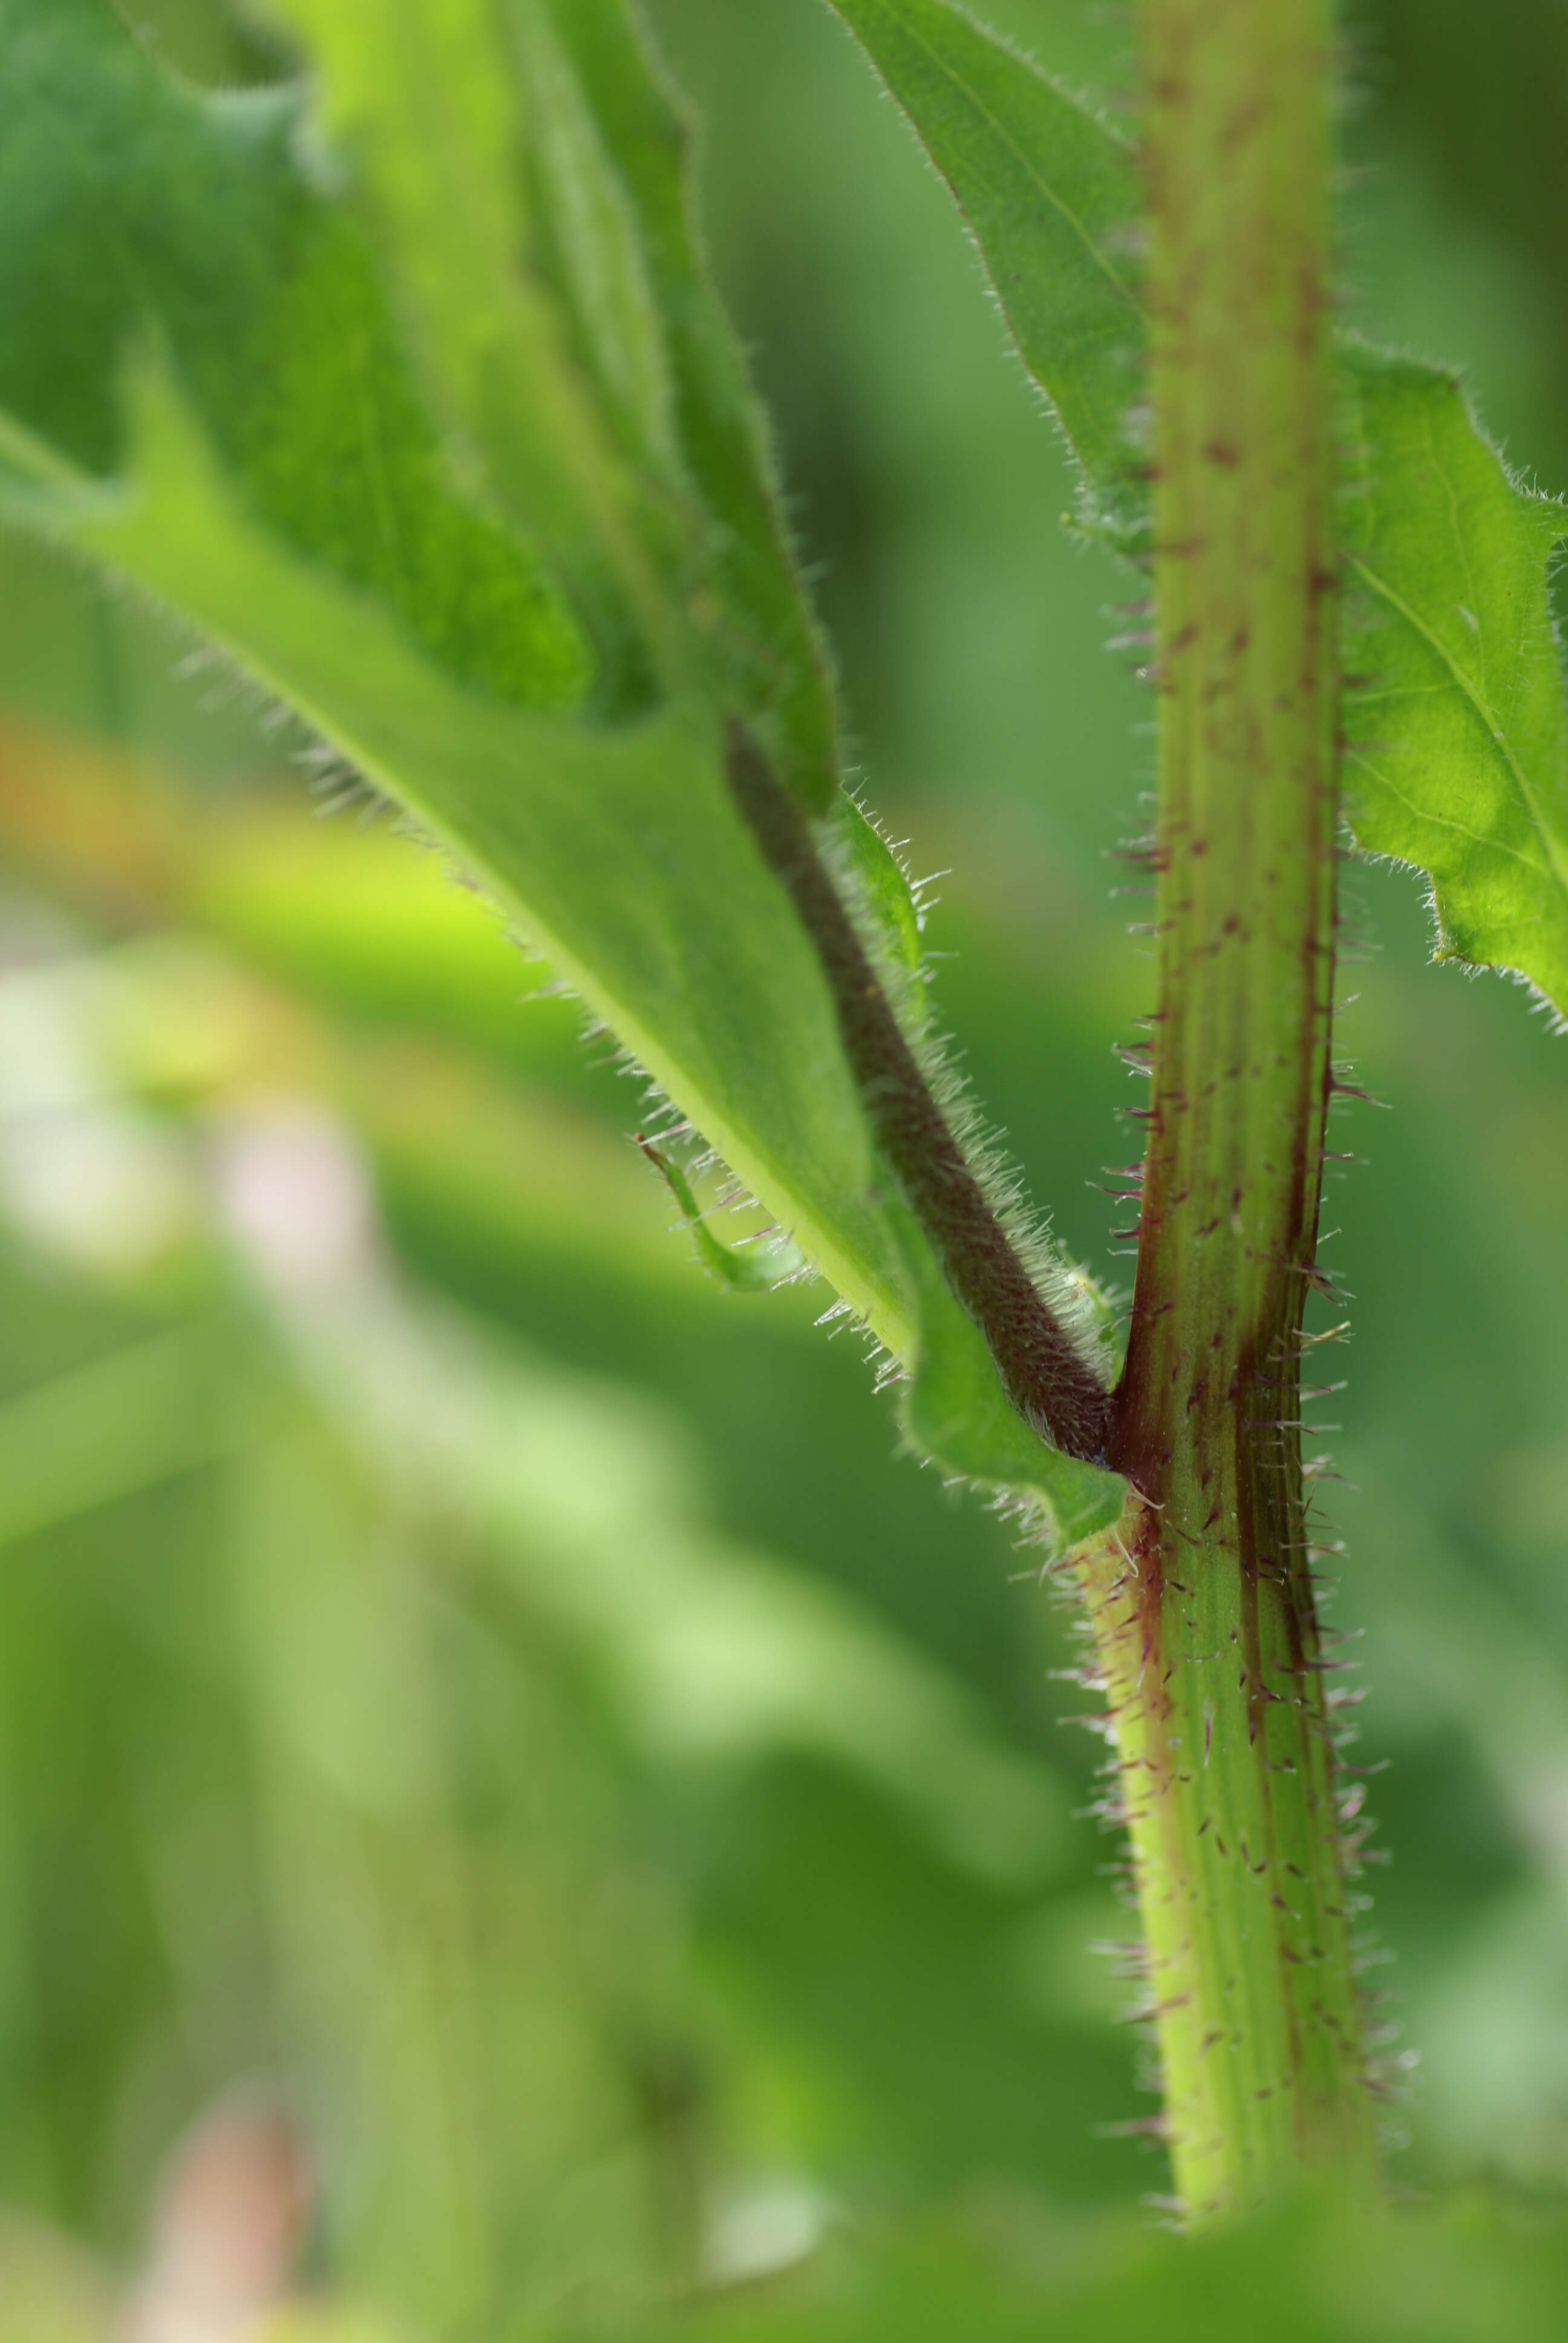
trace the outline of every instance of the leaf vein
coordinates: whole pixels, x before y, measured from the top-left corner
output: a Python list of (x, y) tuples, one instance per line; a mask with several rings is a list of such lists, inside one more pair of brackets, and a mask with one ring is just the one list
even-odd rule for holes
[(1560, 848), (1544, 819), (1504, 729), (1484, 696), (1432, 628), (1362, 557), (1349, 556), (1350, 566), (1367, 587), (1400, 616), (1424, 640), (1445, 667), (1467, 703), (1483, 723), (1504, 764), (1523, 809), (1540, 836), (1546, 853), (1548, 869), (1568, 887), (1568, 850)]

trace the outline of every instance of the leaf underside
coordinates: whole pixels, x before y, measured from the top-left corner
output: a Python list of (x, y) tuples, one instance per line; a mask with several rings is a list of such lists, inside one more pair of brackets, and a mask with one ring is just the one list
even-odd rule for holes
[[(1452, 372), (1345, 341), (1342, 347), (1345, 448), (1343, 653), (1349, 740), (1343, 768), (1344, 811), (1359, 847), (1422, 869), (1432, 880), (1439, 957), (1517, 972), (1568, 1017), (1568, 725), (1548, 587), (1554, 546), (1568, 533), (1568, 508), (1517, 486), (1481, 431)], [(830, 0), (901, 108), (961, 208), (1023, 363), (1051, 407), (1081, 469), (1085, 524), (1132, 554), (1147, 537), (1131, 404), (1142, 379), (1144, 323), (1129, 256), (1142, 197), (1134, 150), (1113, 126), (948, 0)]]
[(1062, 1542), (1115, 1517), (1121, 1483), (1038, 1442), (1008, 1407), (990, 1358), (887, 1177), (809, 942), (737, 814), (724, 780), (719, 711), (743, 715), (821, 831), (890, 972), (907, 985), (919, 949), (908, 887), (877, 833), (837, 787), (833, 698), (779, 518), (765, 438), (691, 233), (683, 128), (618, 0), (459, 0), (436, 13), (386, 0), (284, 0), (279, 11), (323, 69), (317, 112), (294, 89), (205, 96), (163, 73), (105, 0), (4, 0), (0, 113), (0, 502), (6, 516), (45, 529), (145, 589), (289, 706), (477, 880), (905, 1369), (910, 1436), (946, 1468), (1029, 1491)]

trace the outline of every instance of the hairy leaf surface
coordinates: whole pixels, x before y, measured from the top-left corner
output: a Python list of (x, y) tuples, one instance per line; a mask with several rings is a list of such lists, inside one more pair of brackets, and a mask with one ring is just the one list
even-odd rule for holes
[(156, 70), (100, 0), (15, 0), (5, 15), (0, 196), (11, 228), (0, 246), (0, 407), (85, 472), (112, 473), (125, 456), (118, 377), (132, 341), (154, 336), (246, 504), (284, 545), (382, 603), (419, 647), (459, 679), (512, 705), (566, 708), (580, 700), (588, 675), (578, 628), (526, 542), (454, 494), (442, 449), (407, 368), (369, 251), (344, 208), (327, 202), (296, 162), (298, 104), (289, 92), (204, 100)]
[(1143, 325), (1132, 255), (1142, 196), (1132, 150), (1101, 116), (946, 0), (831, 0), (903, 109), (966, 218), (1023, 362), (1047, 398), (1079, 463), (1091, 514), (1112, 523), (1134, 527), (1141, 518), (1141, 454), (1133, 410), (1142, 390)]
[(327, 125), (358, 161), (387, 231), (384, 242), (429, 377), (515, 515), (558, 547), (613, 670), (604, 696), (611, 710), (631, 707), (653, 687), (709, 680), (763, 729), (786, 777), (819, 812), (831, 806), (837, 784), (836, 718), (826, 664), (782, 527), (761, 417), (695, 240), (687, 128), (618, 0), (459, 1), (438, 11), (374, 0), (276, 0), (321, 68)]
[(681, 467), (700, 501), (703, 527), (700, 580), (729, 617), (716, 632), (719, 666), (740, 688), (743, 703), (771, 722), (783, 770), (807, 802), (821, 809), (834, 803), (838, 789), (837, 720), (825, 654), (786, 540), (765, 421), (749, 387), (732, 330), (708, 277), (694, 219), (689, 126), (628, 22), (623, 0), (536, 0), (576, 75), (600, 144), (636, 224), (644, 268), (662, 321), (671, 424)]
[[(116, 568), (195, 624), (451, 850), (605, 1022), (898, 1359), (929, 1375), (950, 1352), (983, 1419), (1005, 1401), (978, 1334), (947, 1293), (881, 1163), (810, 943), (739, 817), (725, 780), (720, 717), (749, 709), (800, 795), (821, 803), (832, 709), (781, 536), (743, 375), (701, 280), (686, 222), (679, 128), (613, 0), (569, 10), (518, 4), (525, 70), (506, 89), (537, 92), (540, 42), (558, 146), (514, 189), (504, 158), (528, 124), (493, 82), (512, 74), (486, 11), (290, 0), (294, 24), (321, 35), (335, 115), (373, 190), (346, 190), (293, 92), (207, 99), (161, 74), (104, 0), (9, 0), (0, 83), (0, 187), (11, 228), (0, 252), (0, 490), (9, 509)], [(1074, 1534), (1115, 1513), (1121, 1484), (1046, 1450), (1020, 1426), (1005, 1465)], [(845, 798), (833, 824), (896, 961), (913, 948), (907, 889), (879, 839)], [(649, 657), (638, 690), (604, 690), (605, 646), (616, 630)], [(749, 649), (707, 660), (693, 645), (732, 627)], [(561, 504), (533, 491), (553, 466), (568, 483)], [(551, 215), (522, 273), (508, 256)], [(965, 1433), (960, 1422), (943, 1455), (964, 1471)], [(564, 385), (577, 422), (551, 437)], [(525, 463), (501, 434), (538, 437)], [(547, 76), (572, 75), (578, 107)]]
[(1568, 528), (1568, 508), (1514, 486), (1476, 427), (1459, 381), (1429, 367), (1356, 350), (1347, 373), (1352, 482), (1346, 514), (1350, 601), (1347, 657), (1360, 671), (1347, 684), (1347, 781), (1358, 843), (1430, 872), (1438, 922), (1437, 956), (1523, 971), (1562, 1010), (1568, 1010), (1568, 718), (1546, 585), (1549, 565)]
[[(527, 132), (520, 81), (511, 69), (498, 12), (485, 0), (457, 0), (437, 11), (396, 0), (276, 0), (275, 13), (302, 41), (316, 73), (315, 117), (334, 148), (354, 163), (357, 206), (373, 235), (427, 397), (512, 525), (548, 541), (552, 562), (593, 647), (595, 711), (621, 718), (646, 709), (658, 695), (659, 659), (669, 651), (671, 617), (647, 551), (648, 519), (644, 487), (590, 393), (582, 358), (534, 268), (519, 266), (541, 231), (520, 165)], [(608, 310), (637, 281), (628, 230), (600, 270)], [(645, 293), (635, 367), (645, 379), (659, 367), (656, 328)]]
[[(1440, 956), (1518, 971), (1568, 1015), (1568, 728), (1546, 581), (1554, 545), (1568, 530), (1568, 512), (1515, 487), (1479, 429), (1452, 374), (1344, 345), (1348, 489), (1343, 527), (1348, 571), (1342, 637), (1352, 747), (1344, 767), (1346, 813), (1360, 846), (1423, 869), (1432, 879)], [(1141, 202), (1134, 151), (1114, 128), (949, 0), (831, 0), (899, 103), (963, 210), (1022, 359), (1057, 416), (1084, 472), (1086, 517), (1128, 551), (1140, 544), (1143, 506), (1129, 410), (1139, 395), (1145, 329), (1123, 232)]]

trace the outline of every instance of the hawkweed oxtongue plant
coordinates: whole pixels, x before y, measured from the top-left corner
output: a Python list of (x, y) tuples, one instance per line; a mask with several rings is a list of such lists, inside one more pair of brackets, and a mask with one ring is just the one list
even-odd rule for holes
[[(1560, 1008), (1568, 1001), (1568, 730), (1545, 573), (1565, 515), (1505, 473), (1450, 374), (1334, 337), (1330, 295), (1330, 14), (1322, 0), (1141, 0), (1144, 151), (947, 0), (834, 0), (962, 207), (1015, 341), (1079, 466), (1076, 518), (1148, 579), (1160, 739), (1154, 872), (1158, 958), (1135, 1289), (1123, 1359), (1102, 1296), (1055, 1254), (943, 1064), (924, 983), (918, 903), (896, 859), (841, 783), (831, 675), (779, 516), (768, 440), (694, 233), (687, 126), (628, 0), (275, 0), (299, 69), (273, 88), (207, 96), (165, 72), (113, 0), (0, 0), (0, 497), (5, 512), (129, 582), (216, 647), (450, 854), (645, 1071), (663, 1103), (641, 1136), (712, 1266), (742, 1285), (810, 1265), (882, 1349), (911, 1449), (1010, 1503), (1081, 1597), (1114, 1764), (1108, 1810), (1128, 1827), (1176, 2195), (1192, 2218), (1255, 2201), (1315, 2168), (1362, 2182), (1375, 2170), (1374, 2064), (1356, 1984), (1352, 1838), (1314, 1608), (1301, 1418), (1331, 1061), (1336, 830), (1430, 874), (1440, 955), (1513, 970)], [(710, 1161), (774, 1219), (777, 1250), (732, 1253), (692, 1188)]]

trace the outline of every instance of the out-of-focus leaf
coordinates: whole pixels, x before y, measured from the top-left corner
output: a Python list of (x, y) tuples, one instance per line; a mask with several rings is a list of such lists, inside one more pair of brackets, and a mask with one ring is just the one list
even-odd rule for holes
[(1329, 2334), (1365, 2343), (1485, 2343), (1503, 2334), (1520, 2343), (1547, 2343), (1558, 2334), (1568, 2262), (1568, 2237), (1560, 2222), (1526, 2226), (1476, 2200), (1382, 2216), (1345, 2201), (1306, 2199), (1202, 2239), (1177, 2239), (1110, 2220), (1062, 2255), (1059, 2232), (1031, 2235), (1026, 2216), (1000, 2255), (994, 2231), (950, 2218), (873, 2239), (859, 2234), (829, 2245), (812, 2268), (678, 2320), (664, 2331), (699, 2343), (941, 2343), (960, 2334), (976, 2343), (1231, 2343), (1256, 2333), (1260, 2302), (1269, 2303), (1268, 2330), (1282, 2343), (1318, 2343)]
[[(1342, 524), (1350, 578), (1342, 634), (1352, 738), (1344, 774), (1347, 814), (1359, 845), (1427, 870), (1433, 881), (1439, 956), (1518, 971), (1568, 1015), (1568, 724), (1547, 588), (1548, 564), (1568, 525), (1563, 508), (1517, 488), (1482, 435), (1452, 374), (1347, 343), (1344, 349), (1350, 488)], [(949, 0), (832, 0), (909, 118), (965, 215), (1024, 364), (1051, 405), (1084, 471), (1087, 515), (1126, 546), (1140, 541), (1144, 518), (1136, 441), (1128, 419), (1141, 377), (1145, 322), (1121, 232), (1139, 213), (1140, 190), (1133, 148), (1109, 125)]]
[(322, 1402), (351, 1432), (377, 1472), (435, 1517), (456, 1519), (494, 1553), (531, 1609), (576, 1643), (608, 1688), (624, 1731), (656, 1760), (687, 1762), (789, 1750), (848, 1768), (909, 1809), (949, 1858), (980, 1875), (1027, 1879), (1054, 1866), (1061, 1840), (1056, 1784), (996, 1743), (960, 1688), (847, 1595), (721, 1539), (697, 1523), (684, 1461), (658, 1420), (616, 1388), (531, 1372), (527, 1359), (487, 1340), (455, 1313), (416, 1312), (387, 1283), (368, 1275), (351, 1292), (338, 1284), (325, 1309), (281, 1293), (280, 1320)]
[(1352, 472), (1345, 517), (1352, 617), (1346, 655), (1360, 671), (1348, 689), (1347, 786), (1358, 844), (1427, 870), (1432, 880), (1438, 957), (1519, 970), (1568, 1012), (1568, 716), (1546, 579), (1557, 545), (1568, 532), (1568, 508), (1515, 485), (1479, 432), (1460, 382), (1433, 367), (1357, 349), (1347, 373)]
[(380, 2314), (363, 2306), (323, 2298), (306, 2298), (271, 2313), (255, 2331), (255, 2343), (405, 2343), (404, 2333)]
[(222, 1451), (221, 1427), (213, 1424), (206, 1400), (209, 1380), (199, 1336), (183, 1328), (158, 1334), (0, 1403), (0, 1544), (19, 1538), (205, 1463)]
[(106, 2272), (65, 2237), (13, 2214), (0, 2217), (0, 2343), (107, 2343), (117, 2323), (113, 2290)]

